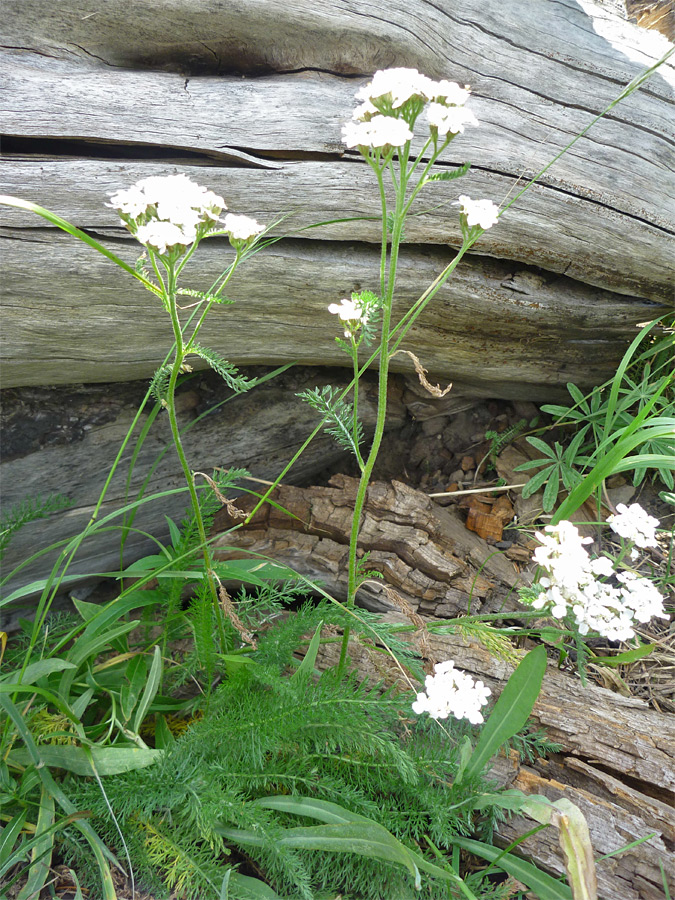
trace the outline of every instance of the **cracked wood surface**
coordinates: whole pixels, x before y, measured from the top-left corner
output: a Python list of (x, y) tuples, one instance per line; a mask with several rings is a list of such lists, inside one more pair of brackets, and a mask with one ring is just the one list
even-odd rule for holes
[[(449, 166), (470, 159), (474, 166), (461, 191), (501, 199), (541, 166), (615, 96), (663, 48), (650, 45), (643, 30), (610, 16), (617, 38), (611, 42), (575, 0), (490, 3), (416, 5), (396, 0), (383, 12), (365, 0), (345, 5), (274, 0), (217, 4), (199, 0), (98, 3), (66, 0), (56, 8), (45, 0), (5, 0), (2, 112), (6, 142), (0, 189), (47, 204), (84, 227), (117, 238), (121, 229), (103, 203), (106, 192), (158, 171), (186, 171), (224, 193), (231, 208), (267, 220), (279, 212), (296, 211), (290, 229), (323, 219), (376, 215), (367, 166), (340, 144), (340, 128), (353, 106), (353, 94), (376, 66), (407, 65), (473, 85), (472, 106), (482, 126), (457, 138), (446, 157)], [(462, 318), (462, 290), (437, 313), (439, 332), (457, 335), (458, 352), (435, 352), (435, 322), (414, 340), (432, 374), (473, 384), (478, 395), (558, 397), (557, 385), (577, 376), (581, 356), (596, 366), (585, 383), (602, 381), (619, 359), (632, 325), (670, 307), (673, 277), (665, 258), (672, 231), (672, 68), (662, 72), (603, 120), (482, 238), (476, 263), (484, 280), (480, 304)], [(6, 328), (9, 385), (137, 378), (152, 370), (155, 322), (145, 326), (104, 289), (110, 308), (104, 313), (93, 288), (78, 291), (71, 281), (96, 270), (92, 250), (80, 256), (63, 243), (34, 256), (26, 271), (26, 242), (42, 241), (38, 219), (4, 209), (4, 256), (11, 269), (24, 267), (25, 291), (10, 285), (6, 303), (26, 308), (22, 323), (14, 316)], [(237, 341), (223, 347), (235, 362), (296, 359), (315, 363), (316, 333), (289, 325), (268, 303), (269, 281), (290, 289), (272, 268), (250, 276), (246, 293), (258, 318), (253, 347)], [(320, 280), (307, 271), (308, 295), (293, 296), (295, 311), (306, 323), (315, 316), (314, 295), (323, 305), (354, 287), (334, 242), (343, 242), (343, 257), (354, 249), (355, 268), (379, 236), (373, 219), (302, 232), (303, 241), (325, 247)], [(424, 195), (407, 233), (412, 268), (434, 244), (456, 246), (458, 236), (451, 184)], [(561, 272), (568, 278), (558, 284), (556, 342), (537, 341), (551, 302), (546, 290)], [(118, 320), (133, 320), (130, 358), (111, 353), (110, 327)], [(51, 338), (63, 345), (69, 316), (83, 323), (80, 335), (51, 357)], [(39, 284), (47, 272), (55, 294), (67, 298), (60, 320)], [(517, 274), (510, 296), (493, 292), (494, 281), (504, 282), (504, 265)], [(521, 359), (508, 359), (507, 343), (523, 353), (521, 377), (513, 374)], [(185, 151), (202, 156), (191, 161), (170, 158)]]
[[(403, 346), (413, 348), (433, 377), (479, 395), (534, 400), (567, 397), (565, 382), (588, 386), (610, 379), (636, 323), (651, 319), (664, 306), (584, 285), (566, 277), (534, 271), (517, 263), (474, 257), (462, 263), (417, 322)], [(11, 244), (4, 257), (3, 284), (4, 386), (126, 380), (149, 377), (162, 362), (172, 342), (171, 322), (158, 301), (129, 276), (121, 277), (112, 262), (54, 230), (30, 229)], [(228, 296), (238, 301), (235, 307), (214, 308), (199, 340), (239, 365), (296, 362), (315, 365), (346, 365), (348, 359), (335, 343), (335, 322), (326, 309), (326, 299), (369, 287), (379, 280), (379, 251), (372, 245), (349, 242), (284, 240), (259, 253), (239, 269), (228, 285)], [(453, 257), (448, 248), (416, 247), (401, 255), (395, 316), (399, 318)], [(203, 245), (190, 265), (196, 276), (183, 282), (206, 290), (232, 259), (229, 243), (215, 238)], [(102, 241), (132, 265), (137, 256), (136, 243)], [(393, 371), (412, 371), (412, 362), (401, 353), (392, 360)], [(197, 368), (206, 364), (195, 358), (189, 361)], [(341, 294), (332, 293), (339, 283)]]

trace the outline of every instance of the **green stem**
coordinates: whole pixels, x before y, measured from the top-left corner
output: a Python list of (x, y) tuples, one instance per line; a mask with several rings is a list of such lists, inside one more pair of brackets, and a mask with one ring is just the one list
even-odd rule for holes
[(173, 442), (182, 468), (188, 489), (200, 539), (204, 559), (205, 573), (211, 595), (218, 628), (221, 648), (224, 652), (226, 641), (223, 618), (214, 577), (210, 552), (193, 475), (188, 465), (183, 447), (176, 415), (175, 400), (175, 389), (185, 356), (185, 347), (180, 322), (178, 317), (176, 297), (176, 277), (173, 265), (168, 267), (168, 290), (167, 299), (174, 333), (175, 347), (175, 357), (166, 396), (167, 406)]
[[(407, 157), (404, 150), (400, 162), (399, 179), (392, 232), (391, 248), (384, 300), (380, 345), (380, 361), (378, 383), (378, 400), (376, 424), (370, 451), (362, 471), (355, 501), (349, 545), (347, 607), (354, 607), (357, 588), (357, 547), (363, 509), (371, 476), (380, 448), (384, 430), (386, 417), (389, 361), (390, 357), (387, 351), (390, 335), (392, 308), (399, 249), (402, 233), (404, 218), (403, 210), (405, 202)], [(343, 673), (346, 663), (350, 629), (346, 628), (344, 632), (338, 669), (338, 676)], [(386, 242), (386, 230), (382, 239)]]
[[(194, 329), (192, 334), (185, 347), (185, 355), (187, 355), (192, 347), (206, 317), (216, 300), (211, 298), (207, 303)], [(235, 258), (224, 279), (213, 295), (216, 296), (224, 289), (234, 272), (241, 259), (241, 251), (237, 249)]]
[(352, 426), (354, 446), (356, 456), (361, 473), (364, 469), (364, 463), (358, 443), (359, 426), (358, 413), (359, 366), (358, 359), (358, 347), (352, 336), (351, 340), (352, 348), (353, 372), (353, 422)]

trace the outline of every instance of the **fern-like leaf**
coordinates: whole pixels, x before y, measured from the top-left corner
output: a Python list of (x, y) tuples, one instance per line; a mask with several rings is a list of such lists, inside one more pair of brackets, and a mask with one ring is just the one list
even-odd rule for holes
[(445, 170), (441, 172), (437, 172), (430, 175), (425, 179), (425, 183), (433, 182), (450, 181), (463, 176), (469, 171), (471, 163), (465, 162), (456, 169), (452, 170)]
[(358, 459), (358, 448), (363, 440), (363, 429), (360, 420), (357, 424), (356, 435), (353, 431), (353, 407), (351, 403), (339, 398), (336, 390), (331, 385), (326, 385), (322, 388), (309, 389), (296, 394), (320, 414), (326, 421), (324, 429), (326, 433), (332, 436), (341, 448), (352, 451)]
[(242, 393), (248, 390), (252, 386), (254, 382), (239, 374), (238, 369), (232, 364), (226, 361), (221, 355), (214, 351), (204, 347), (198, 344), (194, 344), (190, 349), (190, 353), (198, 356), (207, 362), (212, 369), (219, 374), (231, 389), (237, 393)]
[(218, 303), (219, 304), (232, 304), (236, 301), (222, 295), (199, 291), (198, 290), (182, 288), (176, 292), (180, 295), (193, 297), (202, 301)]
[(151, 396), (159, 403), (165, 406), (171, 374), (171, 366), (165, 365), (156, 370), (151, 380), (150, 387)]
[(41, 518), (47, 518), (50, 513), (66, 509), (73, 505), (73, 501), (62, 494), (54, 494), (43, 499), (39, 496), (22, 501), (14, 506), (0, 518), (0, 560), (15, 533), (31, 522)]

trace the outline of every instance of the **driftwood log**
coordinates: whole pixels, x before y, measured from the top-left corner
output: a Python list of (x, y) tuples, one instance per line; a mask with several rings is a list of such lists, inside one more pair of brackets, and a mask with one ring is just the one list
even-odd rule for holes
[[(661, 860), (670, 879), (675, 879), (675, 814), (672, 807), (675, 788), (675, 718), (648, 708), (645, 700), (626, 698), (594, 684), (584, 688), (575, 674), (549, 667), (532, 719), (562, 748), (553, 758), (522, 766), (512, 759), (498, 760), (492, 775), (501, 783), (555, 799), (566, 797), (581, 808), (589, 823), (594, 850), (598, 857), (651, 834), (651, 838), (632, 850), (598, 864), (599, 895), (607, 900), (662, 900)], [(526, 571), (465, 528), (457, 507), (439, 508), (427, 496), (400, 483), (374, 483), (369, 490), (360, 544), (362, 551), (370, 551), (369, 566), (382, 572), (383, 580), (368, 582), (358, 596), (363, 605), (383, 610), (392, 621), (443, 622), (471, 612), (503, 610), (505, 618), (517, 618), (519, 607), (512, 588), (529, 580)], [(280, 488), (275, 499), (297, 518), (284, 515), (273, 509), (259, 515), (246, 529), (223, 535), (217, 555), (226, 560), (255, 551), (291, 565), (311, 579), (319, 579), (335, 597), (346, 596), (346, 555), (355, 481), (337, 475), (328, 487)], [(493, 657), (484, 647), (466, 640), (466, 634), (430, 634), (420, 645), (428, 662), (453, 658), (459, 667), (484, 680), (497, 695), (513, 669), (512, 663)], [(556, 872), (564, 871), (556, 833), (550, 828), (527, 839), (521, 849), (542, 866)], [(352, 641), (352, 661), (363, 675), (400, 679), (399, 670)], [(505, 846), (532, 828), (532, 822), (516, 817), (499, 826), (499, 838)], [(339, 647), (331, 643), (322, 649), (322, 665), (336, 664)], [(232, 524), (224, 512), (215, 528)]]
[[(288, 236), (246, 270), (232, 290), (242, 304), (214, 320), (209, 336), (215, 348), (237, 363), (288, 362), (341, 364), (325, 305), (351, 290), (376, 284), (379, 226), (370, 171), (355, 152), (346, 152), (340, 140), (341, 123), (349, 117), (355, 91), (377, 67), (404, 65), (473, 85), (471, 104), (482, 126), (456, 139), (443, 164), (451, 168), (468, 159), (475, 166), (459, 190), (453, 181), (423, 196), (407, 229), (399, 308), (401, 313), (451, 257), (460, 235), (452, 202), (459, 191), (501, 200), (537, 171), (663, 50), (656, 37), (591, 3), (481, 2), (421, 4), (395, 0), (383, 10), (367, 0), (339, 9), (324, 1), (213, 4), (207, 0), (95, 3), (91, 0), (5, 0), (0, 70), (4, 138), (0, 191), (40, 202), (108, 241), (129, 261), (138, 251), (105, 202), (107, 193), (149, 174), (183, 171), (224, 194), (230, 208), (268, 221), (279, 213), (295, 213), (281, 225)], [(606, 117), (488, 232), (409, 338), (432, 375), (468, 385), (479, 395), (541, 399), (560, 395), (560, 385), (571, 379), (588, 386), (610, 376), (636, 324), (669, 308), (673, 286), (665, 255), (673, 232), (669, 68), (664, 67), (649, 83)], [(168, 328), (151, 299), (112, 266), (34, 216), (4, 207), (2, 215), (5, 277), (5, 385), (10, 386), (126, 380), (148, 376), (159, 362)], [(202, 288), (227, 261), (227, 248), (215, 241), (200, 254), (193, 285)], [(372, 217), (301, 232), (312, 221)], [(398, 356), (393, 367), (405, 368), (408, 359)]]

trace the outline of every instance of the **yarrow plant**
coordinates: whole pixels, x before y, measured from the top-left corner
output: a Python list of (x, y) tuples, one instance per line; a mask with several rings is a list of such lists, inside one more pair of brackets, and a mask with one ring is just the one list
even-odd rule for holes
[[(224, 647), (223, 617), (219, 599), (222, 595), (212, 566), (194, 476), (185, 457), (175, 409), (175, 391), (180, 373), (192, 370), (187, 360), (190, 355), (202, 358), (236, 391), (245, 391), (250, 384), (219, 354), (200, 345), (196, 339), (213, 304), (231, 302), (221, 294), (243, 258), (250, 252), (265, 229), (253, 218), (229, 213), (221, 220), (220, 215), (227, 207), (222, 197), (192, 181), (184, 173), (170, 176), (152, 176), (113, 194), (108, 205), (116, 210), (129, 231), (145, 248), (154, 276), (154, 286), (150, 274), (139, 261), (137, 272), (145, 277), (146, 284), (158, 294), (171, 318), (174, 340), (174, 359), (156, 372), (151, 385), (151, 392), (168, 412), (173, 439), (190, 495), (195, 520), (202, 544), (206, 575), (220, 632), (221, 642)], [(235, 252), (235, 260), (208, 293), (178, 288), (178, 279), (186, 263), (203, 239), (225, 234)], [(200, 315), (188, 338), (180, 319), (180, 295), (196, 297)]]
[[(470, 97), (470, 88), (448, 80), (435, 81), (412, 68), (393, 68), (376, 72), (371, 81), (356, 92), (357, 105), (350, 121), (343, 126), (343, 140), (347, 149), (357, 149), (375, 174), (380, 194), (382, 222), (379, 293), (363, 292), (329, 305), (328, 312), (338, 316), (344, 335), (336, 339), (340, 347), (351, 357), (354, 374), (351, 403), (329, 391), (305, 391), (300, 395), (319, 411), (327, 424), (326, 430), (354, 452), (361, 472), (350, 537), (348, 591), (348, 604), (353, 606), (358, 585), (357, 542), (367, 488), (380, 447), (385, 423), (389, 364), (413, 323), (479, 237), (498, 222), (499, 209), (490, 199), (472, 200), (469, 196), (461, 195), (459, 217), (463, 243), (452, 261), (395, 326), (392, 319), (399, 251), (406, 217), (424, 186), (437, 181), (450, 181), (467, 173), (468, 164), (434, 173), (432, 168), (453, 139), (467, 128), (479, 126), (475, 115), (464, 107)], [(374, 435), (368, 453), (363, 455), (359, 446), (364, 438), (357, 411), (359, 377), (364, 369), (377, 360), (379, 367), (378, 411)], [(364, 365), (359, 359), (359, 347), (370, 345), (376, 322), (380, 324), (379, 346)], [(344, 637), (340, 666), (344, 667), (349, 636), (348, 630)], [(384, 177), (389, 178), (395, 196), (392, 204), (387, 196)], [(412, 142), (417, 136), (421, 145), (414, 159), (411, 154)]]
[(416, 714), (428, 713), (433, 719), (445, 719), (451, 716), (459, 720), (465, 719), (474, 724), (481, 724), (484, 720), (480, 709), (487, 704), (491, 691), (481, 680), (475, 680), (467, 674), (454, 668), (454, 661), (445, 661), (434, 665), (434, 675), (428, 675), (425, 680), (425, 692), (419, 692), (411, 707)]
[(650, 516), (636, 503), (630, 507), (620, 504), (617, 508), (618, 512), (607, 520), (612, 530), (622, 538), (622, 552), (615, 560), (607, 556), (590, 556), (585, 546), (593, 542), (593, 538), (581, 536), (575, 525), (566, 520), (535, 534), (541, 545), (534, 551), (533, 559), (545, 572), (537, 581), (543, 591), (531, 602), (534, 609), (548, 610), (553, 617), (571, 622), (581, 636), (594, 632), (613, 641), (626, 641), (634, 637), (636, 623), (645, 623), (654, 617), (666, 618), (662, 596), (650, 579), (628, 568), (622, 569), (624, 559), (628, 554), (634, 559), (637, 553), (636, 547), (656, 547), (656, 531), (659, 521)]

